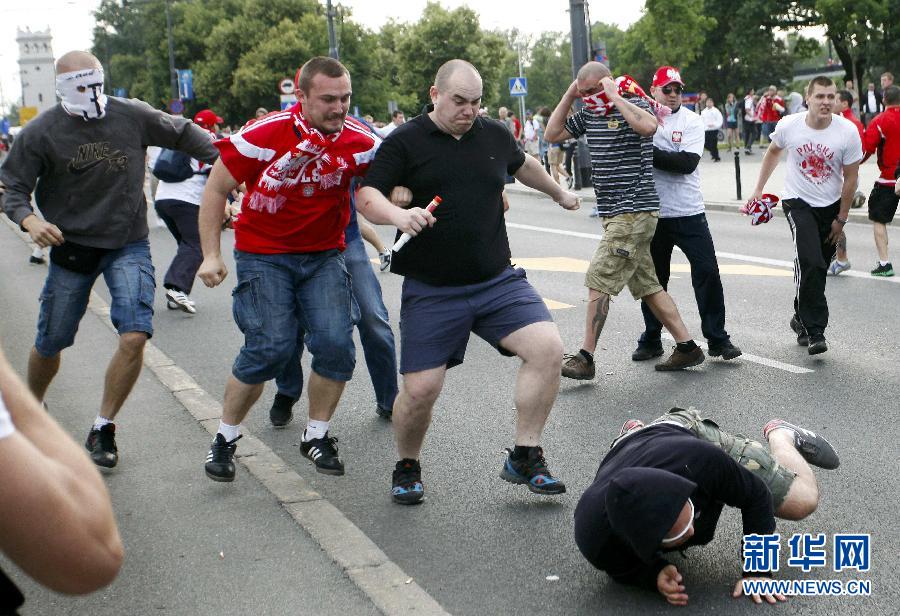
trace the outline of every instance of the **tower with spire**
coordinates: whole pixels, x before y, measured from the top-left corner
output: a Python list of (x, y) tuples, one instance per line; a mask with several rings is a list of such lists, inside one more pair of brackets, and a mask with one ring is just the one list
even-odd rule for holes
[(54, 106), (58, 102), (55, 90), (55, 75), (54, 58), (52, 48), (52, 36), (48, 27), (45, 31), (32, 31), (27, 27), (23, 30), (17, 28), (17, 35), (16, 40), (19, 47), (19, 66), (22, 91), (21, 107), (36, 107), (39, 113)]

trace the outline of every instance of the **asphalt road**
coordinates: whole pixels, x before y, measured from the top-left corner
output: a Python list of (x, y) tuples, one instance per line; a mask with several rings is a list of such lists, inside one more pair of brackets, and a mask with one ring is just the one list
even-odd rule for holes
[[(614, 301), (597, 356), (599, 377), (592, 383), (564, 381), (542, 442), (552, 471), (566, 481), (569, 493), (559, 498), (540, 497), (498, 479), (504, 448), (513, 445), (512, 391), (518, 364), (473, 336), (464, 365), (450, 371), (427, 439), (422, 461), (428, 499), (421, 507), (403, 508), (389, 501), (390, 473), (395, 457), (390, 424), (378, 418), (362, 354), (332, 424), (348, 471), (342, 479), (318, 475), (298, 451), (306, 400), (299, 402), (292, 427), (276, 431), (268, 426), (267, 409), (274, 393), (270, 384), (246, 422), (250, 430), (289, 463), (452, 614), (506, 614), (665, 613), (671, 609), (656, 594), (616, 586), (579, 555), (572, 538), (572, 514), (609, 444), (626, 418), (652, 419), (673, 406), (693, 405), (716, 418), (726, 429), (759, 437), (763, 423), (780, 416), (826, 434), (843, 458), (839, 470), (817, 473), (823, 498), (818, 511), (802, 523), (779, 522), (779, 532), (871, 532), (874, 565), (868, 575), (815, 570), (808, 575), (782, 566), (781, 578), (870, 579), (873, 587), (872, 597), (796, 598), (778, 608), (780, 613), (896, 614), (900, 544), (897, 517), (897, 390), (900, 380), (894, 331), (900, 288), (894, 280), (872, 279), (866, 274), (876, 259), (869, 225), (852, 223), (847, 228), (854, 270), (867, 276), (828, 278), (831, 319), (828, 354), (813, 358), (797, 345), (788, 325), (793, 294), (791, 270), (783, 265), (792, 259), (791, 237), (783, 217), (758, 228), (733, 213), (711, 212), (708, 216), (720, 258), (728, 312), (727, 326), (734, 342), (760, 360), (712, 361), (682, 374), (655, 373), (652, 363), (631, 363), (630, 354), (641, 328), (639, 307), (626, 292)], [(508, 218), (513, 262), (526, 265), (530, 282), (557, 307), (552, 311), (569, 353), (577, 350), (582, 335), (585, 291), (581, 271), (595, 250), (601, 225), (586, 212), (565, 212), (546, 199), (514, 194)], [(241, 340), (230, 313), (233, 275), (217, 290), (196, 285), (197, 316), (167, 311), (158, 292), (154, 343), (218, 400)], [(755, 613), (764, 608), (729, 596), (739, 572), (740, 514), (729, 510), (722, 518), (715, 542), (672, 559), (684, 573), (692, 613)], [(669, 286), (690, 330), (699, 336), (699, 323), (687, 268), (679, 268)], [(159, 282), (176, 246), (166, 230), (154, 228), (151, 238)], [(396, 331), (401, 279), (389, 273), (378, 275)], [(198, 434), (191, 470), (201, 482), (208, 439)], [(240, 468), (233, 492), (250, 491), (253, 480)], [(130, 407), (120, 418), (120, 430), (128, 430)], [(385, 242), (393, 236), (390, 228), (379, 229)], [(37, 289), (27, 290), (36, 302)], [(86, 422), (95, 410), (85, 409)]]

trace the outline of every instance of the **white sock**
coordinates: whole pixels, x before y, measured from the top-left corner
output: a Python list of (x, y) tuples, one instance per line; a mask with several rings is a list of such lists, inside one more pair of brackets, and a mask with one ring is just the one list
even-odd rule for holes
[(879, 258), (879, 263), (881, 266), (885, 266), (889, 264), (891, 262), (887, 261), (881, 261)]
[(44, 255), (43, 250), (41, 247), (36, 246), (33, 248), (32, 255), (33, 257), (42, 258), (43, 258)]
[(93, 425), (92, 429), (97, 430), (101, 429), (105, 425), (113, 423), (110, 419), (105, 418), (98, 415)]
[(328, 432), (330, 422), (326, 421), (313, 420), (309, 420), (303, 435), (302, 440), (305, 442), (316, 439), (323, 438)]
[(218, 429), (218, 433), (222, 434), (226, 441), (229, 442), (235, 440), (240, 434), (240, 425), (230, 425), (220, 420), (219, 428)]

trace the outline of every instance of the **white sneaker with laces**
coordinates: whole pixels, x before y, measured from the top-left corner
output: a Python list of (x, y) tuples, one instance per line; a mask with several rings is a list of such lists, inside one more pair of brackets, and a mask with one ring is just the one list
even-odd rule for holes
[(390, 250), (386, 250), (380, 254), (379, 252), (380, 270), (382, 272), (388, 269), (391, 263), (391, 258), (392, 254)]
[(166, 291), (167, 307), (171, 310), (181, 310), (190, 314), (196, 314), (195, 302), (186, 294), (180, 291), (169, 289)]
[(843, 272), (851, 269), (851, 264), (849, 261), (845, 262), (841, 262), (836, 259), (831, 262), (827, 272), (836, 276)]

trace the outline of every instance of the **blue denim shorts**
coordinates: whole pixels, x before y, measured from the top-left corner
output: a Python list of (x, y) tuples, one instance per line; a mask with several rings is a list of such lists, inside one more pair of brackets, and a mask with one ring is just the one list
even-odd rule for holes
[(336, 250), (301, 254), (257, 254), (235, 250), (237, 285), (233, 291), (233, 318), (244, 336), (244, 344), (233, 364), (232, 375), (245, 384), (258, 384), (276, 378), (292, 358), (300, 331), (306, 331), (305, 343), (312, 356), (312, 370), (324, 378), (345, 382), (351, 379), (355, 365), (355, 349), (352, 333), (359, 316), (358, 307), (352, 297), (350, 280), (342, 254)]
[(109, 290), (112, 301), (110, 315), (112, 322), (119, 334), (130, 332), (145, 332), (150, 338), (153, 333), (152, 321), (154, 296), (156, 284), (148, 240), (144, 239), (105, 254), (100, 261), (95, 272), (88, 274), (79, 273), (63, 268), (52, 262), (40, 298), (40, 308), (35, 346), (38, 353), (45, 357), (52, 357), (73, 344), (80, 322), (86, 311), (92, 287), (98, 276), (102, 274)]
[(400, 373), (418, 372), (446, 365), (449, 369), (463, 362), (470, 332), (474, 332), (504, 355), (513, 355), (500, 346), (500, 340), (520, 329), (535, 322), (552, 322), (552, 318), (541, 297), (528, 282), (524, 269), (508, 267), (497, 276), (479, 284), (460, 286), (433, 286), (408, 278), (403, 281), (400, 322), (401, 340)]

